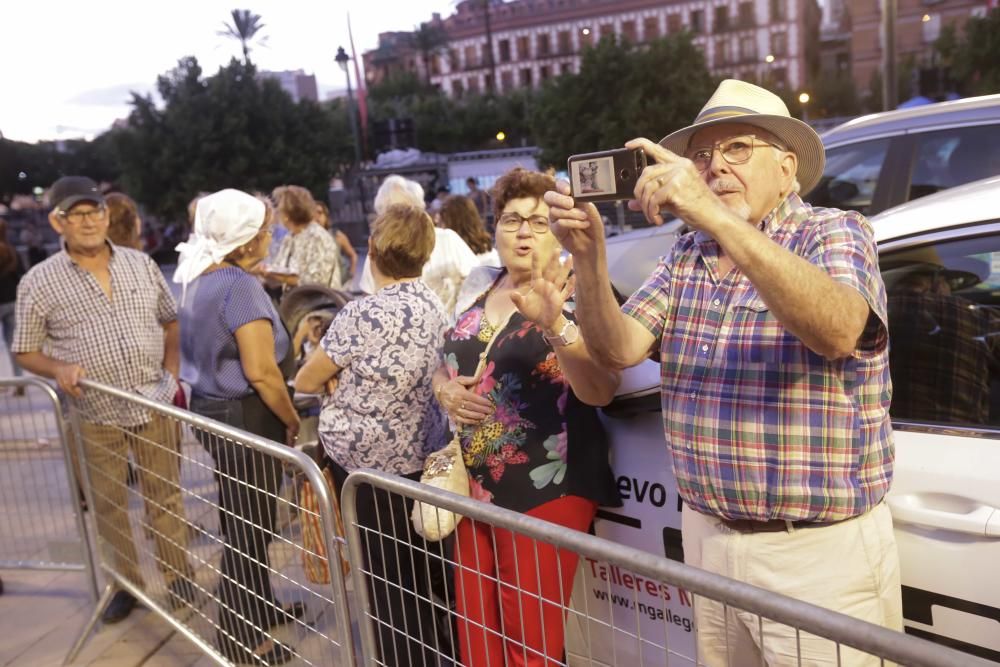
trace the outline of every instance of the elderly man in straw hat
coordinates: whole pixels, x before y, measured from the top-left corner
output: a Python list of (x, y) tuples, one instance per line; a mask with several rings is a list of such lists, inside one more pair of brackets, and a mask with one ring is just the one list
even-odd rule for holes
[[(791, 117), (778, 96), (742, 81), (723, 81), (693, 123), (656, 143), (638, 138), (625, 145), (644, 150), (651, 161), (638, 180), (630, 207), (643, 211), (650, 222), (661, 225), (665, 211), (678, 217), (691, 228), (662, 259), (651, 276), (619, 311), (608, 281), (602, 221), (593, 205), (576, 206), (565, 183), (546, 195), (554, 233), (573, 255), (577, 279), (577, 315), (590, 349), (610, 366), (624, 369), (660, 352), (664, 424), (683, 507), (682, 528), (686, 563), (896, 629), (902, 624), (898, 560), (890, 513), (883, 500), (892, 480), (893, 436), (889, 419), (890, 385), (885, 294), (871, 228), (859, 213), (809, 207), (796, 192), (813, 188), (823, 172), (825, 149), (811, 127)], [(765, 620), (762, 637), (756, 620), (702, 598), (696, 604), (699, 656), (708, 664), (784, 664), (799, 652), (806, 663), (831, 663), (837, 659), (834, 644)], [(867, 657), (844, 650), (841, 658), (852, 664), (863, 664)]]

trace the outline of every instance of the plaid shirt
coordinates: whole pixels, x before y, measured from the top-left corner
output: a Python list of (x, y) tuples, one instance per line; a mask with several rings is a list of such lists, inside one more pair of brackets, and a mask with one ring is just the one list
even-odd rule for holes
[(890, 487), (894, 449), (888, 409), (891, 395), (886, 324), (886, 299), (870, 225), (857, 213), (809, 207), (792, 193), (758, 227), (771, 239), (861, 293), (874, 313), (852, 357), (832, 362), (811, 351), (777, 321), (748, 279), (737, 269), (717, 281), (718, 244), (700, 231), (685, 235), (622, 309), (654, 334), (660, 346), (663, 413), (679, 494), (696, 511), (729, 519), (834, 521), (861, 514), (879, 502)]
[[(158, 267), (145, 253), (109, 244), (112, 250), (109, 265), (113, 299), (108, 298), (93, 275), (76, 264), (64, 249), (30, 270), (19, 284), (16, 306), (16, 324), (12, 352), (19, 353), (40, 351), (57, 360), (83, 366), (87, 378), (137, 392), (152, 399), (170, 403), (177, 390), (176, 380), (163, 370), (164, 344), (163, 326), (177, 318), (176, 304)], [(79, 406), (88, 421), (125, 426), (137, 426), (150, 420), (147, 411), (99, 393), (85, 390)]]

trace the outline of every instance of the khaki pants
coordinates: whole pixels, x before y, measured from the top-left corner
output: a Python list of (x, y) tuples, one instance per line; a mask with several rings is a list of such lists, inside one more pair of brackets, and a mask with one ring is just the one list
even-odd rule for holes
[[(899, 564), (890, 511), (884, 502), (873, 509), (853, 519), (823, 527), (793, 529), (789, 532), (738, 533), (717, 520), (684, 506), (681, 516), (685, 563), (892, 629), (902, 631), (902, 613)], [(792, 665), (809, 665), (880, 665), (879, 659), (842, 645), (839, 662), (835, 643), (803, 632), (797, 637), (794, 628), (763, 619), (763, 638), (757, 616), (699, 596), (694, 600), (699, 663), (715, 667), (719, 665), (762, 665), (762, 657), (769, 666)]]
[(138, 562), (138, 556), (128, 517), (127, 458), (130, 449), (134, 458), (142, 495), (145, 503), (145, 518), (154, 540), (158, 566), (168, 586), (179, 577), (189, 577), (191, 572), (186, 555), (188, 534), (179, 482), (180, 458), (178, 452), (177, 429), (161, 416), (153, 415), (151, 421), (138, 427), (125, 428), (81, 421), (80, 425), (94, 505), (91, 509), (96, 520), (98, 533), (111, 553), (112, 564), (116, 571), (141, 588), (144, 584)]

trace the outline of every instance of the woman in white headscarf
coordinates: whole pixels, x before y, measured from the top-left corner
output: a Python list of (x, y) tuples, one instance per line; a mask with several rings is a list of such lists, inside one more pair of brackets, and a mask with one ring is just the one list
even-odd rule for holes
[[(180, 311), (181, 333), (181, 379), (191, 386), (191, 411), (291, 446), (299, 430), (299, 417), (293, 406), (280, 365), (291, 358), (289, 336), (273, 304), (251, 270), (269, 253), (271, 211), (264, 202), (238, 190), (226, 189), (198, 200), (192, 236), (177, 247), (181, 257), (173, 280), (184, 285)], [(283, 664), (294, 657), (294, 651), (272, 639), (268, 628), (300, 618), (306, 610), (300, 602), (284, 608), (275, 599), (270, 580), (267, 549), (275, 526), (275, 501), (282, 479), (281, 463), (250, 448), (203, 433), (199, 438), (216, 461), (222, 531), (226, 540), (218, 592), (220, 601), (217, 646), (230, 661), (240, 664)]]

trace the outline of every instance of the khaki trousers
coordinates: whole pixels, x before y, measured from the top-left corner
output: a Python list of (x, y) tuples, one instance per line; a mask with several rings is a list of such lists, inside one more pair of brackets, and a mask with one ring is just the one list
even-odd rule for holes
[[(866, 513), (853, 519), (821, 527), (801, 528), (778, 532), (744, 533), (731, 530), (718, 520), (683, 506), (682, 531), (685, 563), (898, 631), (903, 630), (899, 564), (890, 511), (884, 502)], [(695, 597), (695, 617), (699, 663), (710, 666), (727, 665), (766, 665), (881, 665), (879, 659), (842, 645), (839, 662), (835, 643), (803, 632), (797, 637), (794, 628), (763, 619), (762, 634), (757, 616), (702, 597)]]
[(94, 505), (91, 509), (96, 520), (98, 533), (111, 553), (112, 564), (116, 571), (140, 587), (144, 585), (128, 514), (127, 460), (131, 449), (145, 506), (145, 520), (154, 540), (158, 566), (168, 586), (179, 577), (190, 577), (191, 569), (187, 559), (188, 530), (185, 518), (179, 481), (180, 457), (178, 453), (177, 430), (163, 416), (153, 415), (151, 421), (141, 426), (126, 428), (81, 421), (80, 425)]

